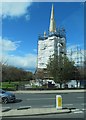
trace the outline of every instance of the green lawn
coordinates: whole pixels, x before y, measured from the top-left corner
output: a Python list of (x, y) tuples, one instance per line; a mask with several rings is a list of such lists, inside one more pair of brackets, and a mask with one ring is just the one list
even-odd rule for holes
[(9, 82), (11, 83), (7, 82), (1, 82), (0, 84), (0, 88), (5, 89), (11, 89), (15, 90), (16, 89), (16, 85), (20, 84), (18, 83), (20, 82)]

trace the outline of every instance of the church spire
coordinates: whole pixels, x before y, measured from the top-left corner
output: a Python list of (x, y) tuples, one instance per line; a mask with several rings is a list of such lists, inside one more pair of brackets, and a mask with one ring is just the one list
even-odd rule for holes
[(56, 26), (54, 18), (54, 7), (52, 3), (52, 9), (51, 14), (50, 23), (49, 32), (56, 32)]

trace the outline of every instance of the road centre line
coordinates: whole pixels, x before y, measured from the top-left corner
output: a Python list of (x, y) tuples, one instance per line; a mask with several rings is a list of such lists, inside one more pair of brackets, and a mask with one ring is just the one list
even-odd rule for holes
[(55, 105), (43, 105), (45, 106), (41, 106), (44, 107), (55, 107)]
[[(41, 106), (44, 107), (55, 107), (55, 105), (43, 105), (45, 106)], [(72, 106), (74, 104), (63, 104), (63, 106), (68, 105), (68, 106)]]
[(35, 100), (43, 100), (54, 99), (55, 101), (55, 98), (38, 98), (34, 99), (26, 99), (28, 100), (32, 100), (30, 101)]
[[(50, 100), (54, 99), (55, 101), (55, 98), (38, 98), (34, 99), (26, 99), (30, 101), (41, 100)], [(72, 104), (63, 104), (65, 107), (65, 105), (70, 106), (74, 105)]]

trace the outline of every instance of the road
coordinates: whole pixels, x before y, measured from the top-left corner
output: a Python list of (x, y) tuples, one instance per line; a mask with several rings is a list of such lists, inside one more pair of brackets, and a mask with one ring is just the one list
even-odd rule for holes
[[(3, 104), (2, 107), (11, 107), (12, 109), (16, 109), (22, 106), (31, 106), (33, 108), (39, 108), (39, 109), (43, 107), (43, 108), (45, 107), (52, 108), (50, 107), (55, 107), (55, 101), (56, 95), (59, 95), (55, 93), (50, 94), (50, 93), (45, 94), (45, 93), (40, 94), (38, 93), (39, 94), (35, 93), (36, 94), (32, 93), (34, 94), (28, 93), (16, 93), (17, 100), (16, 103)], [(86, 109), (85, 110), (84, 105), (86, 105), (84, 98), (84, 93), (60, 93), (60, 94), (62, 97), (63, 104), (62, 105), (63, 107), (72, 108), (72, 113), (67, 114), (51, 115), (44, 115), (43, 118), (75, 118), (73, 117), (78, 118), (76, 117), (80, 118), (84, 118), (84, 112)], [(33, 118), (35, 117), (40, 118), (43, 116), (33, 116)], [(31, 118), (32, 118), (32, 116), (28, 116)], [(28, 118), (26, 117), (25, 117), (26, 119)], [(77, 109), (73, 109), (74, 108), (75, 108)]]

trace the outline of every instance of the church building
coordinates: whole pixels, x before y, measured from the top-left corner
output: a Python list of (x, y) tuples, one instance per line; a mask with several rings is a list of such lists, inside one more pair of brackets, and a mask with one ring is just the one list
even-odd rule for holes
[(51, 15), (50, 20), (50, 24), (48, 33), (47, 35), (45, 31), (43, 36), (39, 36), (38, 43), (38, 58), (37, 69), (46, 69), (47, 67), (48, 62), (50, 55), (52, 58), (54, 54), (60, 55), (58, 54), (62, 53), (60, 54), (65, 55), (66, 53), (66, 42), (65, 29), (63, 28), (57, 28), (56, 25), (54, 17), (54, 7), (52, 4)]

